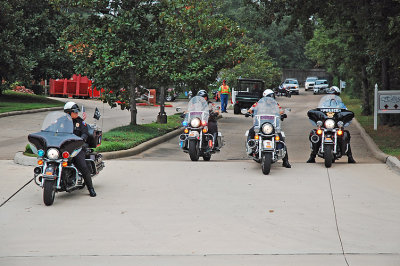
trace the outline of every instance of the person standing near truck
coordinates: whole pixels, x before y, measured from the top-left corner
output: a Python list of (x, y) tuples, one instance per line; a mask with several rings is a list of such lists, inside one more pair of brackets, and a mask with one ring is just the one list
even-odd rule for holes
[(224, 80), (223, 79), (223, 84), (220, 86), (218, 91), (221, 101), (221, 112), (223, 113), (227, 113), (227, 110), (226, 110), (228, 103), (229, 95), (231, 94), (230, 89), (228, 85), (226, 85), (226, 81)]

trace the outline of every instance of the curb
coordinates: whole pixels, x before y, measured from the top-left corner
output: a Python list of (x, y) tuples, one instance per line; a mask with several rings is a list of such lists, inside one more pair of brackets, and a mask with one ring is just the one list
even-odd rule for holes
[(159, 137), (152, 139), (141, 144), (133, 148), (126, 150), (107, 152), (101, 153), (103, 157), (103, 159), (115, 159), (125, 157), (133, 156), (138, 154), (157, 145), (170, 139), (182, 133), (184, 129), (183, 128), (179, 128)]
[[(183, 132), (184, 128), (179, 128), (166, 134), (150, 140), (143, 143), (133, 148), (126, 150), (100, 153), (103, 155), (103, 159), (115, 159), (125, 157), (133, 156), (138, 154), (159, 144), (179, 135)], [(14, 159), (14, 163), (22, 165), (31, 166), (37, 166), (37, 158), (23, 155), (22, 151), (16, 153)]]
[(359, 131), (361, 136), (366, 143), (369, 150), (371, 151), (375, 158), (381, 161), (387, 165), (393, 170), (399, 174), (400, 174), (400, 162), (396, 157), (388, 155), (382, 152), (373, 140), (366, 132), (365, 130), (355, 118), (354, 120), (354, 124)]
[(52, 108), (47, 108), (35, 109), (27, 110), (17, 111), (2, 113), (0, 114), (0, 118), (3, 117), (18, 115), (34, 113), (42, 112), (53, 111), (59, 110), (63, 110), (63, 107), (50, 107)]

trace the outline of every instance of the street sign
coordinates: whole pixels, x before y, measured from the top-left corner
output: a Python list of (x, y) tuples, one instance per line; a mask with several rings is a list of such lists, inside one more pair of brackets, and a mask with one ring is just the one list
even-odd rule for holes
[(400, 113), (400, 91), (378, 91), (379, 106), (378, 107), (378, 113)]
[(374, 106), (374, 130), (377, 130), (377, 115), (380, 114), (387, 114), (400, 113), (400, 92), (399, 90), (395, 91), (396, 90), (390, 91), (378, 91), (378, 87), (376, 83), (375, 85)]

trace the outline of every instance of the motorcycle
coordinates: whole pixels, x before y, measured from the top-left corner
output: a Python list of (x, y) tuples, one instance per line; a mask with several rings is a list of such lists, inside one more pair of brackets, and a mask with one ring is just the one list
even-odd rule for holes
[[(84, 188), (85, 184), (82, 175), (74, 165), (72, 160), (82, 149), (85, 145), (84, 140), (73, 133), (74, 127), (72, 117), (64, 112), (56, 111), (48, 114), (45, 118), (40, 132), (29, 134), (28, 139), (32, 150), (38, 157), (38, 165), (34, 169), (34, 179), (36, 184), (43, 188), (43, 200), (45, 205), (49, 206), (53, 204), (56, 192), (71, 192), (75, 190)], [(101, 145), (102, 131), (98, 129), (96, 125), (87, 125), (89, 130), (88, 147), (86, 150), (86, 162), (90, 170), (92, 176), (97, 175), (104, 167), (104, 163), (102, 159), (102, 155), (92, 150)], [(98, 117), (97, 113), (94, 118)]]
[(289, 98), (291, 98), (291, 92), (289, 88), (283, 86), (283, 84), (282, 84), (277, 88), (275, 88), (275, 94), (278, 96), (285, 96)]
[(344, 131), (344, 127), (349, 126), (355, 114), (347, 109), (339, 96), (335, 95), (327, 95), (322, 97), (316, 109), (309, 110), (307, 114), (312, 124), (318, 128), (313, 129), (310, 135), (311, 148), (315, 145), (318, 149), (317, 155), (322, 158), (324, 158), (325, 167), (330, 168), (334, 162), (346, 154), (349, 148), (349, 139), (348, 132)]
[(182, 124), (185, 128), (184, 133), (179, 136), (180, 147), (185, 153), (189, 153), (190, 159), (193, 161), (198, 161), (199, 157), (203, 157), (204, 161), (209, 161), (213, 153), (219, 152), (221, 147), (223, 146), (223, 141), (221, 132), (219, 132), (212, 134), (208, 132), (208, 123), (210, 115), (216, 115), (212, 112), (210, 113), (207, 101), (203, 97), (195, 96), (191, 98), (188, 104), (188, 109)]
[(220, 102), (220, 98), (217, 90), (216, 90), (212, 91), (212, 93), (213, 97), (212, 97), (216, 102)]
[[(281, 121), (288, 116), (285, 114), (281, 115), (279, 106), (275, 99), (268, 97), (263, 97), (258, 102), (253, 111), (253, 123), (255, 134), (253, 139), (249, 135), (249, 131), (246, 132), (247, 141), (246, 144), (248, 151), (248, 155), (253, 158), (256, 162), (261, 163), (262, 172), (266, 175), (270, 174), (271, 164), (272, 164), (285, 157), (287, 152), (286, 145), (284, 141), (285, 135), (281, 128)], [(245, 117), (251, 116), (246, 112)], [(243, 113), (247, 111), (244, 108)]]

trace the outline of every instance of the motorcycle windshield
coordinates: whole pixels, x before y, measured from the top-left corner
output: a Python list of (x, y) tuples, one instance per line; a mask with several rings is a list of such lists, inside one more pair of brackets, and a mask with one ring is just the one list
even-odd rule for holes
[(188, 110), (187, 114), (185, 118), (186, 121), (190, 122), (190, 120), (196, 117), (200, 118), (201, 120), (208, 121), (209, 115), (209, 110), (207, 101), (202, 97), (200, 96), (196, 96), (192, 97), (188, 104)]
[(346, 107), (340, 97), (336, 95), (326, 95), (322, 97), (318, 105), (318, 108), (321, 109), (346, 109)]
[(64, 133), (69, 133), (73, 134), (74, 126), (73, 127), (73, 122), (71, 116), (65, 113), (61, 112), (52, 112), (48, 114), (44, 120), (41, 131), (45, 132)]
[(253, 123), (255, 127), (258, 127), (266, 122), (268, 122), (272, 124), (276, 129), (280, 129), (281, 125), (280, 124), (280, 109), (278, 104), (275, 99), (274, 99), (270, 97), (262, 97), (258, 102), (256, 107), (255, 107), (253, 113), (254, 111)]

